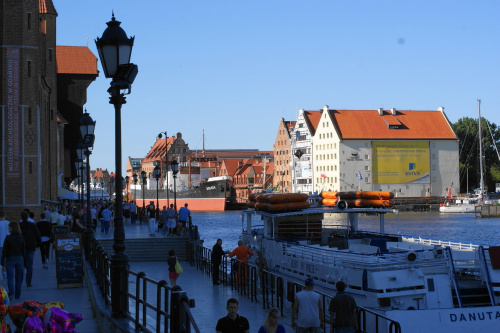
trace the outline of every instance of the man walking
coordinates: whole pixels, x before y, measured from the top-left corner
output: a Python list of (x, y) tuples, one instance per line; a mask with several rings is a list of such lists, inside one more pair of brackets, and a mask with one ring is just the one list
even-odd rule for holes
[(239, 308), (239, 304), (237, 299), (233, 298), (229, 298), (227, 301), (227, 305), (226, 308), (228, 312), (227, 316), (219, 319), (216, 326), (216, 333), (249, 333), (249, 323), (246, 317), (240, 316), (237, 312)]
[(181, 226), (179, 226), (179, 230), (178, 234), (182, 236), (187, 224), (189, 218), (190, 220), (191, 216), (189, 208), (188, 210), (188, 205), (186, 202), (183, 208), (182, 206), (179, 210), (178, 214), (179, 224), (180, 222)]
[(213, 285), (220, 285), (221, 283), (219, 280), (219, 270), (222, 259), (222, 256), (229, 253), (229, 251), (224, 251), (222, 248), (222, 241), (219, 237), (219, 239), (217, 239), (216, 243), (213, 247), (211, 254), (212, 270), (212, 275)]
[(21, 214), (22, 219), (19, 224), (21, 229), (22, 234), (25, 240), (26, 258), (25, 264), (26, 270), (26, 283), (27, 287), (32, 287), (33, 263), (34, 254), (37, 247), (41, 246), (41, 236), (40, 232), (35, 223), (29, 222), (28, 219), (28, 212), (24, 210)]
[(312, 278), (307, 278), (305, 282), (305, 289), (297, 293), (292, 309), (291, 320), (291, 324), (292, 328), (296, 328), (297, 333), (320, 333), (320, 327), (323, 328), (323, 311), (319, 294), (313, 291), (314, 281)]
[(355, 310), (357, 307), (355, 300), (352, 296), (344, 293), (346, 285), (343, 281), (337, 281), (336, 286), (337, 292), (336, 296), (332, 298), (329, 305), (330, 319), (330, 332), (341, 333), (354, 333), (357, 328), (357, 323)]
[(105, 206), (101, 213), (102, 217), (101, 226), (101, 232), (106, 232), (104, 233), (108, 234), (110, 226), (111, 216), (111, 211), (107, 208), (109, 207)]
[(132, 202), (131, 200), (129, 207), (130, 209), (131, 220), (131, 224), (136, 224), (137, 212), (137, 207), (133, 200)]

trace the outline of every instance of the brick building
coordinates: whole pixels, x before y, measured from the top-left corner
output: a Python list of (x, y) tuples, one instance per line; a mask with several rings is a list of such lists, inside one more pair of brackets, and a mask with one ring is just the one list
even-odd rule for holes
[[(58, 72), (59, 62), (56, 44), (56, 26), (57, 12), (51, 0), (37, 1), (2, 1), (0, 13), (0, 62), (2, 70), (0, 84), (0, 115), (1, 119), (0, 136), (1, 157), (0, 162), (0, 209), (5, 210), (8, 219), (15, 220), (25, 207), (39, 214), (43, 201), (57, 201), (59, 185), (63, 185), (62, 176), (66, 185), (75, 177), (76, 171), (70, 159), (75, 153), (75, 147), (71, 146), (73, 137), (79, 134), (79, 129), (75, 132), (74, 127), (78, 125), (86, 98), (85, 89), (97, 75), (97, 60), (87, 48), (81, 52), (83, 58), (71, 59), (71, 70), (64, 74), (78, 80), (81, 59), (90, 60), (89, 70), (83, 82), (76, 82), (70, 87), (62, 82)], [(71, 133), (66, 132), (65, 127), (72, 128)]]

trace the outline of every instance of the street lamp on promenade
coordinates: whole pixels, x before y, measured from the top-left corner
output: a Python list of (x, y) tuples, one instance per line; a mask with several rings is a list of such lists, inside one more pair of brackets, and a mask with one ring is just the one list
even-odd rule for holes
[(127, 176), (125, 178), (125, 187), (126, 193), (125, 191), (126, 197), (126, 201), (129, 201), (129, 195), (128, 197), (129, 189), (129, 182), (130, 178), (131, 177)]
[(134, 37), (128, 38), (125, 32), (120, 26), (121, 22), (117, 21), (113, 15), (111, 21), (107, 22), (107, 27), (101, 38), (98, 37), (95, 41), (103, 69), (106, 78), (112, 78), (111, 85), (108, 91), (110, 95), (110, 104), (114, 104), (115, 114), (115, 181), (116, 195), (115, 204), (116, 208), (113, 248), (115, 252), (110, 258), (111, 264), (110, 274), (111, 284), (111, 300), (112, 316), (117, 317), (124, 317), (128, 311), (128, 274), (126, 270), (129, 260), (126, 252), (125, 233), (123, 224), (122, 161), (121, 122), (121, 106), (126, 103), (125, 95), (130, 93), (132, 84), (138, 72), (137, 65), (130, 63), (131, 54), (134, 41)]
[(94, 131), (96, 122), (90, 116), (86, 109), (85, 112), (80, 120), (80, 130), (82, 138), (83, 146), (85, 149), (86, 165), (87, 201), (86, 223), (85, 236), (85, 250), (86, 258), (89, 259), (91, 251), (90, 253), (91, 242), (94, 237), (94, 230), (92, 225), (90, 191), (90, 162), (89, 160), (95, 137), (94, 136)]
[(142, 191), (143, 203), (142, 207), (143, 211), (143, 214), (145, 214), (145, 188), (147, 181), (147, 175), (145, 171), (141, 171), (142, 185)]
[(161, 174), (161, 170), (159, 166), (157, 164), (153, 170), (153, 173), (156, 180), (156, 203), (157, 215), (158, 217), (159, 209), (159, 198), (158, 200), (159, 195), (158, 191), (159, 187), (158, 185)]
[(136, 191), (136, 187), (138, 179), (138, 175), (134, 173), (132, 177), (133, 178), (134, 188), (134, 197), (133, 195), (134, 199), (136, 205), (137, 204)]
[(175, 211), (177, 211), (176, 200), (176, 181), (177, 173), (179, 172), (178, 167), (178, 162), (174, 159), (171, 163), (172, 173), (173, 171), (174, 189), (174, 207)]
[(168, 172), (169, 172), (168, 153), (168, 138), (166, 130), (165, 132), (160, 132), (157, 136), (161, 139), (164, 134), (165, 138), (165, 163), (166, 161), (165, 168), (166, 187), (167, 191), (167, 209), (169, 206), (169, 186), (168, 181), (169, 183), (169, 177)]

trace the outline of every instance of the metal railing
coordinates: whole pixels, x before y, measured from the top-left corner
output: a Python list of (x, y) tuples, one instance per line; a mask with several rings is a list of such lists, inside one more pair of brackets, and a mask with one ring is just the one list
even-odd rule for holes
[[(220, 266), (220, 280), (226, 285), (231, 286), (232, 289), (250, 298), (253, 302), (257, 302), (261, 301), (264, 309), (268, 309), (273, 307), (278, 308), (283, 316), (290, 311), (295, 299), (295, 294), (304, 288), (302, 280), (299, 282), (287, 281), (286, 284), (281, 276), (273, 272), (266, 270), (259, 272), (257, 267), (252, 264), (245, 264), (237, 259), (229, 258), (223, 256)], [(193, 257), (188, 257), (188, 262), (211, 277), (213, 271), (211, 261), (211, 250), (193, 242), (186, 242), (187, 249), (186, 253), (192, 253)], [(361, 307), (357, 309), (358, 328), (360, 328), (360, 332), (367, 332), (367, 313), (371, 316), (371, 322), (376, 323), (378, 328), (379, 323), (386, 324), (390, 333), (401, 333), (401, 328), (399, 323), (371, 310)], [(333, 296), (317, 291), (316, 292), (320, 295), (324, 313), (322, 320), (324, 327), (329, 326), (330, 320), (330, 315), (327, 310)], [(376, 332), (380, 332), (377, 327)]]
[[(190, 333), (192, 328), (195, 333), (200, 332), (190, 309), (195, 304), (194, 300), (188, 298), (186, 292), (182, 290), (179, 286), (170, 287), (165, 280), (157, 281), (146, 276), (144, 272), (136, 272), (126, 269), (123, 271), (128, 276), (135, 276), (134, 291), (127, 290), (126, 294), (129, 300), (129, 310), (125, 315), (134, 325), (136, 331), (149, 332), (167, 332), (178, 333), (183, 332)], [(111, 264), (109, 256), (100, 245), (97, 240), (92, 239), (90, 246), (90, 252), (87, 259), (95, 275), (101, 294), (107, 305), (111, 304), (111, 289), (110, 268)], [(155, 299), (148, 299), (148, 290), (153, 287), (155, 291)]]

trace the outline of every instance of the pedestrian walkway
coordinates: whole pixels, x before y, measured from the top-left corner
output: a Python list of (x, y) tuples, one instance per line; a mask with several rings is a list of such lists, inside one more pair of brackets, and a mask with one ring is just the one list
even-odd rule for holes
[[(32, 283), (32, 287), (26, 287), (26, 282), (25, 275), (21, 290), (21, 296), (19, 300), (12, 300), (11, 304), (22, 303), (25, 301), (31, 300), (44, 303), (54, 301), (59, 301), (65, 304), (65, 311), (72, 313), (80, 313), (83, 317), (83, 321), (76, 325), (77, 331), (81, 333), (86, 332), (99, 332), (97, 326), (97, 322), (93, 315), (94, 312), (89, 297), (88, 287), (84, 281), (83, 288), (72, 288), (58, 289), (57, 284), (54, 253), (51, 248), (49, 265), (49, 269), (43, 269), (39, 249), (36, 250), (34, 260), (34, 267)], [(5, 278), (0, 281), (0, 285), (8, 292), (7, 279)], [(14, 326), (8, 316), (6, 320), (11, 326), (14, 332)]]

